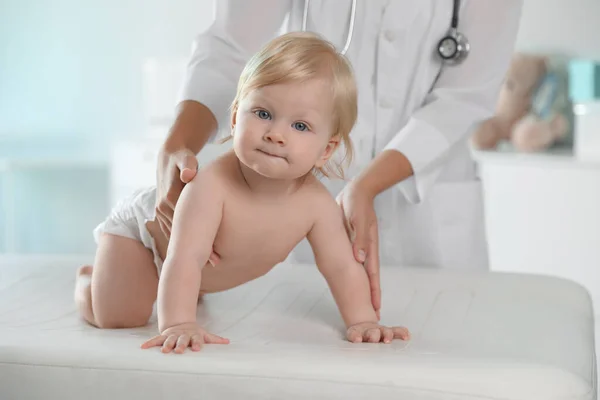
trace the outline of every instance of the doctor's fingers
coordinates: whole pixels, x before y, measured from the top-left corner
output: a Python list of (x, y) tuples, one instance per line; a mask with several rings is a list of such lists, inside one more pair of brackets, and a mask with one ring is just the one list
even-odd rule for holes
[(172, 223), (173, 218), (174, 214), (174, 208), (173, 203), (167, 200), (165, 200), (160, 202), (158, 206), (156, 211), (162, 215), (168, 220)]
[(379, 246), (378, 225), (375, 223), (370, 226), (369, 235), (369, 245), (367, 253), (366, 269), (369, 279), (373, 306), (379, 318), (379, 311), (381, 307), (381, 297), (380, 274)]
[(156, 219), (163, 234), (168, 238), (170, 238), (171, 228), (171, 223), (165, 216), (158, 212), (156, 214)]
[(343, 219), (344, 226), (347, 234), (351, 242), (355, 241), (354, 240), (352, 230), (349, 223), (349, 219), (347, 218), (346, 211), (343, 200), (343, 192), (338, 195), (338, 196), (336, 200), (342, 211)]
[(170, 237), (171, 228), (174, 214), (174, 208), (171, 202), (167, 200), (162, 200), (159, 204), (155, 211), (156, 211), (156, 219), (158, 220), (161, 230), (166, 237)]
[(184, 149), (173, 154), (177, 166), (180, 172), (179, 177), (182, 183), (188, 183), (195, 177), (198, 167), (198, 161), (194, 153), (187, 149)]
[(363, 264), (367, 261), (369, 248), (371, 244), (372, 238), (370, 233), (371, 231), (371, 227), (373, 223), (369, 223), (369, 219), (364, 217), (361, 218), (351, 217), (349, 219), (349, 228), (351, 231), (350, 235), (353, 246), (354, 255), (357, 261)]

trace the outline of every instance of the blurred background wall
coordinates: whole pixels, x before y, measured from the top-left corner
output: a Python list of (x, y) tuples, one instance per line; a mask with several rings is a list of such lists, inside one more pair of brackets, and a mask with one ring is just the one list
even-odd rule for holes
[[(91, 230), (106, 214), (115, 200), (137, 186), (153, 183), (156, 149), (167, 129), (184, 65), (188, 57), (193, 36), (207, 27), (212, 20), (213, 4), (211, 0), (93, 0), (84, 2), (72, 0), (1, 0), (0, 5), (0, 252), (39, 253), (90, 252), (94, 247)], [(596, 0), (526, 0), (517, 47), (522, 50), (564, 54), (569, 56), (600, 60), (600, 2)]]

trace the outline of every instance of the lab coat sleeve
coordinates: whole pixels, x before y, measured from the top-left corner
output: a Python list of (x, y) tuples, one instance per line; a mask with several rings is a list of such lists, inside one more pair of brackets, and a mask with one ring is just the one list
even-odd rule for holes
[(469, 0), (461, 10), (459, 29), (469, 40), (471, 47), (468, 57), (459, 65), (443, 67), (434, 86), (426, 98), (423, 106), (414, 112), (405, 127), (393, 137), (383, 150), (393, 149), (405, 154), (412, 166), (414, 175), (396, 185), (410, 203), (421, 203), (442, 171), (444, 163), (457, 145), (463, 145), (476, 125), (493, 114), (499, 91), (513, 53), (519, 24), (522, 5), (522, 0)]
[[(213, 21), (206, 31), (199, 34), (194, 38), (191, 57), (188, 64), (178, 100), (194, 100), (208, 107), (216, 117), (219, 130), (228, 129), (230, 122), (229, 108), (234, 98), (239, 77), (247, 60), (265, 44), (277, 35), (291, 8), (291, 0), (215, 0), (213, 4), (214, 10)], [(213, 135), (209, 141), (215, 140)]]

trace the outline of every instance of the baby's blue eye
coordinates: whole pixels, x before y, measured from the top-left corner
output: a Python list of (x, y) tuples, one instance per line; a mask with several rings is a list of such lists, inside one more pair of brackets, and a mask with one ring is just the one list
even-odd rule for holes
[(270, 114), (267, 111), (263, 110), (258, 110), (254, 112), (259, 118), (264, 119), (268, 119), (270, 118)]
[(304, 131), (308, 129), (308, 128), (305, 123), (299, 122), (297, 122), (293, 124), (294, 128), (300, 131)]

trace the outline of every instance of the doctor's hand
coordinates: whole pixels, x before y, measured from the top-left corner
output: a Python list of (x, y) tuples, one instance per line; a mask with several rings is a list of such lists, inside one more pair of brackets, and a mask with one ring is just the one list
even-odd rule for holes
[(158, 162), (157, 177), (156, 220), (159, 222), (160, 228), (167, 238), (170, 238), (171, 229), (175, 206), (185, 185), (191, 181), (196, 175), (198, 164), (195, 154), (187, 148), (172, 152), (163, 149), (159, 156)]
[(372, 303), (378, 318), (380, 317), (381, 297), (379, 266), (379, 254), (378, 231), (377, 219), (374, 207), (374, 198), (366, 190), (362, 190), (359, 183), (352, 181), (343, 190), (336, 199), (343, 211), (346, 230), (351, 240), (355, 259), (365, 266), (370, 283)]

